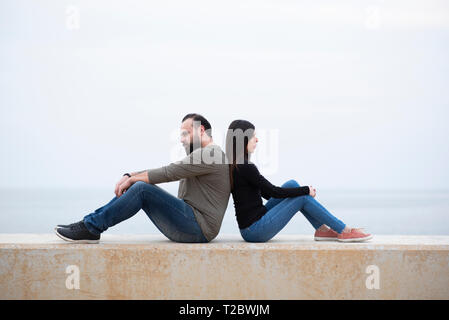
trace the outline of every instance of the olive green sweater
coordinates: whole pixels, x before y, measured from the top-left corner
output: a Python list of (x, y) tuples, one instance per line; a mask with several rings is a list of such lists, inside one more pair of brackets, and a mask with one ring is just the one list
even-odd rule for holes
[(155, 184), (180, 180), (178, 192), (178, 198), (183, 199), (187, 204), (191, 206), (197, 221), (206, 239), (210, 241), (218, 235), (229, 200), (230, 194), (229, 168), (225, 161), (225, 154), (218, 145), (211, 143), (203, 148), (198, 148), (181, 160), (160, 168), (148, 170), (148, 178), (150, 183)]

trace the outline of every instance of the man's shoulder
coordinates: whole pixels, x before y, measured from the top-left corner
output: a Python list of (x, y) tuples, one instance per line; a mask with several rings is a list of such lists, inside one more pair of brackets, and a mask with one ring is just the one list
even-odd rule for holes
[(185, 158), (183, 162), (186, 163), (202, 164), (209, 165), (215, 165), (219, 164), (224, 165), (226, 164), (226, 158), (225, 154), (219, 145), (212, 143), (204, 147), (200, 148), (193, 151), (190, 155)]

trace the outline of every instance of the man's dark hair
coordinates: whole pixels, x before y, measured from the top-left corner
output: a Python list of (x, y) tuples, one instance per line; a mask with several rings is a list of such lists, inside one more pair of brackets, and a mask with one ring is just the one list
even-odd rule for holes
[(201, 115), (196, 113), (189, 113), (191, 114), (187, 114), (182, 120), (182, 122), (183, 122), (188, 119), (192, 119), (194, 121), (199, 121), (201, 126), (202, 125), (203, 125), (206, 133), (208, 136), (212, 138), (212, 132), (211, 126), (208, 120)]

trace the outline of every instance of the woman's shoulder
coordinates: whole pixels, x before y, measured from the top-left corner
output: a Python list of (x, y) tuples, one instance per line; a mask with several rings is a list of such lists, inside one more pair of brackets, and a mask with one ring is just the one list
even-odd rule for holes
[(244, 163), (236, 165), (238, 170), (242, 172), (258, 172), (258, 170), (255, 164), (249, 161), (245, 161)]

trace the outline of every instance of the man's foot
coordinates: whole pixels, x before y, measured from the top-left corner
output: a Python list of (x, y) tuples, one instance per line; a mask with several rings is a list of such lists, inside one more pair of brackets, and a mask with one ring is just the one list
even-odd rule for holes
[(54, 229), (56, 230), (58, 228), (69, 228), (78, 223), (80, 222), (76, 222), (71, 224), (66, 225), (62, 225), (58, 224)]
[(79, 222), (72, 224), (69, 228), (59, 227), (56, 228), (55, 233), (62, 239), (69, 242), (78, 243), (99, 243), (100, 235), (96, 235), (91, 233), (86, 227), (83, 221), (79, 221)]
[(332, 229), (330, 228), (324, 229), (326, 228), (320, 228), (315, 231), (314, 238), (315, 241), (337, 241), (338, 233)]
[(341, 232), (343, 233), (338, 234), (338, 238), (337, 240), (341, 242), (358, 242), (368, 240), (372, 238), (372, 236), (373, 235), (360, 231), (365, 228), (350, 228), (350, 231), (346, 232)]

